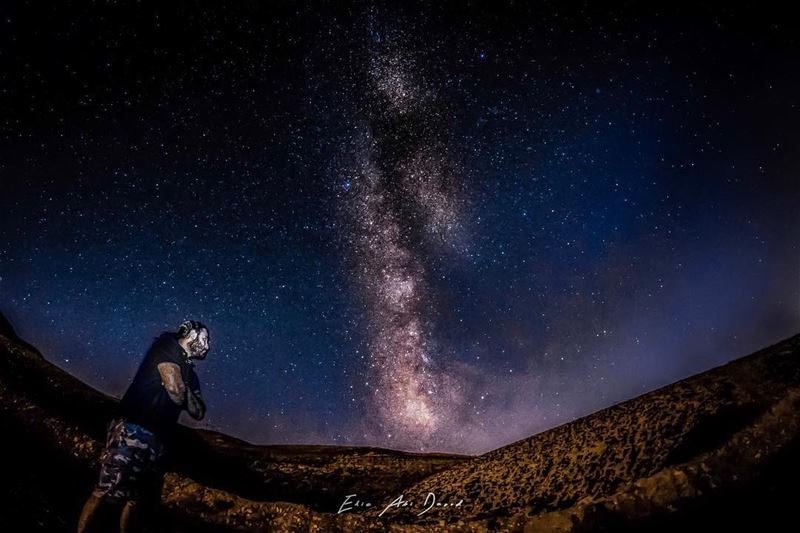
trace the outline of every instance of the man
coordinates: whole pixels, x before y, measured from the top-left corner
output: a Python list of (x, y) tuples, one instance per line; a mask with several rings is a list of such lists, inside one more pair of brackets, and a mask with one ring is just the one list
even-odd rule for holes
[(204, 417), (206, 408), (202, 398), (193, 360), (204, 360), (210, 348), (208, 327), (198, 321), (188, 320), (181, 324), (176, 332), (165, 332), (155, 339), (140, 365), (120, 404), (120, 416), (109, 422), (106, 446), (101, 457), (101, 469), (98, 481), (82, 510), (77, 531), (83, 533), (96, 526), (104, 510), (119, 513), (119, 527), (121, 532), (131, 531), (136, 522), (140, 522), (141, 506), (152, 507), (159, 502), (163, 475), (164, 458), (172, 440), (181, 410), (186, 410), (193, 419), (200, 420)]

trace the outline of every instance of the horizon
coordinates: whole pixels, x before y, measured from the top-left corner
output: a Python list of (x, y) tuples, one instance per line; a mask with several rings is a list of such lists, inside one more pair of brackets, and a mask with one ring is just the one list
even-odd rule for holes
[[(204, 424), (193, 421), (190, 417), (182, 416), (181, 423), (190, 428), (213, 432), (242, 442), (247, 445), (259, 447), (266, 446), (282, 447), (305, 446), (311, 447), (315, 446), (378, 449), (394, 452), (424, 455), (453, 455), (469, 457), (475, 457), (495, 451), (569, 424), (583, 418), (587, 418), (624, 403), (669, 387), (676, 384), (716, 370), (729, 364), (770, 349), (791, 339), (800, 336), (800, 330), (796, 333), (770, 343), (749, 353), (737, 356), (718, 365), (643, 392), (639, 395), (628, 398), (624, 398), (596, 410), (573, 418), (556, 425), (506, 443), (494, 448), (473, 454), (434, 450), (426, 451), (403, 450), (383, 447), (366, 444), (347, 444), (303, 443), (262, 443), (250, 441), (242, 437), (230, 434)], [(46, 362), (58, 368), (83, 385), (102, 393), (114, 400), (119, 401), (120, 397), (109, 394), (92, 386), (58, 365), (47, 357), (33, 344), (27, 341), (23, 336), (19, 334), (12, 320), (8, 319), (7, 313), (0, 309), (0, 316), (6, 318), (18, 340), (31, 345), (36, 351), (40, 353)]]

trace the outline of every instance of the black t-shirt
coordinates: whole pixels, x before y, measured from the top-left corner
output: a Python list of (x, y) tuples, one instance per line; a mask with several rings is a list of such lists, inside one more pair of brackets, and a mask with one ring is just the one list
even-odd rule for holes
[(199, 390), (199, 382), (190, 361), (183, 348), (179, 344), (174, 333), (165, 332), (156, 338), (141, 363), (120, 404), (121, 414), (128, 420), (148, 428), (166, 440), (170, 440), (178, 420), (180, 413), (185, 406), (180, 406), (173, 402), (163, 384), (157, 365), (163, 362), (171, 362), (179, 365), (185, 386), (190, 389)]

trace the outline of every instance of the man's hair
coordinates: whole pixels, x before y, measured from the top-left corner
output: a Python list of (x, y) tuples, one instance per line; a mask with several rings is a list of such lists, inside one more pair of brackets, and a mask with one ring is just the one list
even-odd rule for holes
[(182, 322), (178, 328), (176, 335), (179, 339), (188, 337), (192, 330), (197, 330), (206, 329), (207, 332), (210, 333), (207, 326), (200, 322), (195, 320), (187, 320)]

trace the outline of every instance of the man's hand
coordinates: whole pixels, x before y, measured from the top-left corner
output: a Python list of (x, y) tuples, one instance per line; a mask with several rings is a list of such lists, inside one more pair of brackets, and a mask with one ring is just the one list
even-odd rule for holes
[(176, 404), (182, 407), (185, 405), (187, 397), (187, 390), (183, 381), (179, 365), (175, 363), (163, 362), (156, 365), (161, 376), (163, 384), (171, 400)]

